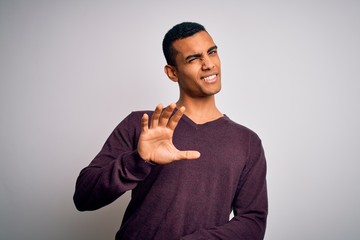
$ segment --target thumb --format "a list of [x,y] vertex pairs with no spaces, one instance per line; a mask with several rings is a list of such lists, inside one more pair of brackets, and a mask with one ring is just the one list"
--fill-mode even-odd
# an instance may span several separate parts
[[182,160],[189,160],[198,159],[200,156],[201,155],[200,152],[196,151],[189,150],[191,151],[180,151],[178,152],[179,158],[177,159]]

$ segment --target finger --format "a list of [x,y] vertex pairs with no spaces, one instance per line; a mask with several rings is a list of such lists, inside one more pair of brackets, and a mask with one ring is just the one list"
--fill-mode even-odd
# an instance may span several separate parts
[[148,120],[149,118],[147,114],[146,113],[144,114],[143,115],[141,119],[142,128],[142,132],[147,132],[148,130]]
[[176,104],[173,103],[171,104],[167,107],[166,108],[162,113],[159,120],[159,126],[166,127],[166,126],[168,123],[171,115],[176,107]]
[[171,118],[168,122],[167,126],[169,126],[167,127],[173,130],[175,129],[178,123],[183,115],[185,111],[185,107],[181,107],[181,108],[176,111],[176,112]]
[[158,126],[159,119],[163,108],[161,104],[160,104],[158,105],[157,105],[152,115],[150,127],[153,128]]
[[193,160],[197,159],[201,156],[200,152],[191,150],[189,151],[179,151],[178,154],[178,159],[181,160]]

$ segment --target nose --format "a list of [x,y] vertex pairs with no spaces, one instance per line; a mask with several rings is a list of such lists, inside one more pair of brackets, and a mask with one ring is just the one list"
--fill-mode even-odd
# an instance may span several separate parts
[[210,57],[207,56],[203,58],[202,67],[203,70],[209,70],[213,68],[214,68],[215,64],[214,63]]

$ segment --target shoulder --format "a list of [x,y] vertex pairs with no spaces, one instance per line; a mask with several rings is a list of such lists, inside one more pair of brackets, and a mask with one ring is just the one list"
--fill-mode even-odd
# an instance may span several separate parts
[[251,129],[246,126],[236,122],[231,119],[227,116],[225,115],[224,119],[228,127],[232,130],[238,133],[240,132],[247,135],[259,138],[259,137],[255,131]]
[[246,142],[250,145],[261,145],[261,139],[257,133],[253,130],[246,126],[236,122],[231,119],[227,116],[225,114],[224,120],[228,134],[234,139],[236,139],[244,143]]
[[128,115],[125,119],[141,119],[142,117],[145,113],[149,115],[150,116],[152,115],[153,111],[147,110],[140,110],[138,111],[133,111],[129,114]]
[[115,130],[125,130],[129,131],[132,129],[137,129],[141,127],[141,119],[142,117],[145,113],[151,116],[153,111],[147,110],[143,110],[141,111],[133,111],[129,113],[126,117],[122,119],[118,125],[116,126]]
[[227,118],[228,124],[229,125],[231,130],[230,132],[234,133],[233,138],[238,140],[247,146],[249,159],[255,160],[257,159],[259,160],[264,159],[265,161],[264,151],[261,138],[259,136],[255,131],[245,126],[234,121],[229,118]]

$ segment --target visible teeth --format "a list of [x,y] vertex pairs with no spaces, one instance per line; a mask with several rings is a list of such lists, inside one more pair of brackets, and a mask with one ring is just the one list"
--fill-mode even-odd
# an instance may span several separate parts
[[205,82],[206,81],[210,81],[216,78],[216,75],[210,75],[212,76],[204,77]]

